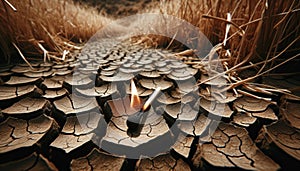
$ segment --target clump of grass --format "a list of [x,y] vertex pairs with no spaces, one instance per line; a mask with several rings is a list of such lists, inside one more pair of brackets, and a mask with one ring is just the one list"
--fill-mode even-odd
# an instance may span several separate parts
[[0,21],[1,25],[0,30],[0,44],[2,52],[4,52],[4,56],[1,56],[1,61],[9,61],[13,52],[16,52],[16,45],[20,50],[20,52],[26,53],[26,56],[39,55],[43,54],[47,58],[63,56],[68,51],[76,49],[76,43],[80,43],[87,40],[99,29],[109,22],[109,19],[103,17],[94,9],[89,8],[76,4],[71,0],[21,0],[2,0],[2,5],[0,2]]
[[[265,75],[285,64],[291,61],[295,61],[300,55],[299,51],[300,37],[300,2],[295,0],[279,0],[275,1],[261,0],[228,1],[222,0],[176,0],[170,1],[161,1],[160,12],[166,14],[173,15],[187,21],[196,26],[208,37],[212,44],[222,48],[216,48],[221,59],[228,59],[222,64],[226,65],[226,71],[215,76],[221,76],[225,74],[231,75],[235,75],[247,69],[255,70],[255,74],[249,75],[247,79],[236,80],[229,88],[232,88],[255,79],[260,76]],[[163,45],[171,41],[171,39],[161,38],[155,43]]]

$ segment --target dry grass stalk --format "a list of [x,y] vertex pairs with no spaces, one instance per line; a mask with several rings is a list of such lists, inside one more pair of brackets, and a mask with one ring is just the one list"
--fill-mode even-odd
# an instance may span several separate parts
[[[22,1],[16,0],[5,1],[0,7],[0,21],[1,25],[0,30],[0,36],[1,47],[7,47],[1,50],[6,53],[10,53],[12,48],[11,42],[15,43],[27,55],[34,55],[47,54],[51,54],[57,56],[61,56],[64,54],[64,50],[72,51],[77,46],[73,43],[79,43],[87,40],[99,29],[109,21],[107,18],[100,16],[96,10],[74,4],[72,0],[53,0],[49,1],[45,0],[26,0]],[[11,8],[7,8],[8,5]]]
[[[173,1],[163,1],[163,5],[161,5],[161,12],[168,14],[174,15],[187,21],[198,27],[209,39],[216,46],[222,42],[227,44],[216,51],[219,55],[220,59],[227,59],[228,64],[224,72],[216,74],[212,77],[199,84],[209,81],[218,77],[222,77],[226,74],[231,76],[240,71],[251,68],[257,70],[257,75],[243,80],[231,80],[232,84],[223,90],[233,89],[238,86],[248,84],[248,82],[256,78],[267,74],[285,64],[300,57],[299,47],[295,45],[300,43],[299,37],[300,33],[300,2],[295,0],[280,0],[276,1],[256,0],[235,1],[215,0],[177,0]],[[159,43],[164,44],[167,39],[161,39]],[[232,15],[230,19],[226,16],[229,12]],[[228,29],[229,25],[233,26]]]
[[15,47],[19,54],[26,63],[26,65],[27,63],[29,67],[33,70],[34,70],[34,69],[26,58],[21,51],[14,42],[13,45]]
[[5,4],[3,3],[5,3],[14,11],[16,12],[17,10],[9,1],[5,0],[2,1],[4,6]]

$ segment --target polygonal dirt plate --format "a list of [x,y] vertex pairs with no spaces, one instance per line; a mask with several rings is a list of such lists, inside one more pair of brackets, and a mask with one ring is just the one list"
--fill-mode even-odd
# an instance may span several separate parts
[[285,102],[281,107],[280,109],[280,113],[290,122],[291,126],[296,127],[294,128],[300,129],[300,104],[298,103],[289,102]]
[[151,158],[147,159],[142,159],[139,163],[138,161],[137,169],[138,171],[142,171],[159,170],[169,170],[180,171],[182,170],[187,171],[191,170],[188,164],[186,163],[181,159],[177,159],[177,160],[174,158],[169,154],[164,154],[166,155],[161,155],[156,157],[152,159]]
[[249,136],[245,129],[236,127],[229,124],[221,123],[218,128],[213,134],[211,143],[203,144],[202,147],[198,146],[198,149],[194,157],[193,161],[194,165],[200,162],[201,158],[195,157],[201,153],[204,160],[216,167],[222,167],[237,168],[249,170],[277,170],[281,167],[262,152],[256,146]]
[[105,97],[109,96],[117,92],[117,86],[114,84],[105,84],[99,87],[95,87],[88,89],[82,89],[76,88],[76,92],[77,90],[80,94],[88,96],[97,97],[95,96]]
[[28,94],[32,92],[36,89],[36,86],[34,85],[26,85],[24,86],[0,86],[0,101],[3,100],[7,100],[22,96]]
[[39,111],[43,111],[48,105],[49,107],[49,103],[46,99],[38,98],[33,98],[27,97],[7,108],[2,111],[3,113],[12,116],[24,116],[27,114],[35,113],[39,113]]
[[214,115],[223,117],[230,118],[233,113],[233,111],[229,108],[228,104],[216,103],[218,102],[213,101],[209,101],[203,98],[201,98],[200,101],[200,106],[204,109],[210,113]]
[[278,122],[268,126],[264,126],[264,130],[270,137],[275,144],[284,151],[299,161],[300,159],[300,135],[299,131],[288,125],[283,121],[278,121]]
[[14,150],[22,148],[31,147],[37,143],[42,143],[44,140],[49,141],[46,134],[52,134],[51,136],[55,135],[55,131],[56,133],[58,131],[58,127],[55,121],[51,118],[45,115],[41,115],[36,118],[26,121],[26,120],[12,118],[10,117],[0,124],[0,140],[1,138],[0,147],[0,155]]
[[23,76],[11,76],[9,80],[6,82],[4,83],[7,85],[18,85],[30,83],[33,83],[39,80],[41,78],[31,78]]
[[95,98],[90,98],[74,95],[76,94],[71,94],[69,95],[64,97],[64,98],[57,100],[53,102],[56,109],[62,112],[66,115],[69,115],[78,113],[85,112],[95,109],[99,108],[98,104]]
[[75,171],[90,170],[113,171],[117,171],[121,170],[121,168],[125,160],[124,158],[114,156],[110,154],[107,154],[98,150],[99,149],[93,149],[91,153],[90,153],[86,156],[72,160],[71,165],[71,170]]

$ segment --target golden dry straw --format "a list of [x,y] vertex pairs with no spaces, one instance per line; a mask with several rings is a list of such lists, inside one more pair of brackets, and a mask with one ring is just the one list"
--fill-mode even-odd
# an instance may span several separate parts
[[49,1],[45,0],[11,0],[7,1],[1,1],[3,2],[0,6],[0,21],[1,25],[0,30],[0,42],[1,50],[6,54],[0,57],[3,60],[8,60],[11,53],[15,51],[13,43],[26,55],[38,55],[47,53],[47,55],[62,56],[65,50],[71,50],[76,48],[76,44],[87,40],[100,28],[110,20],[101,16],[100,16],[96,10],[91,8],[88,8],[82,5],[76,4],[71,0],[53,0]]

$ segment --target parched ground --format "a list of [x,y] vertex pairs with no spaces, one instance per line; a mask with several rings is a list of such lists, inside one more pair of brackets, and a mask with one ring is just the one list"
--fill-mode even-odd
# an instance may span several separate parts
[[[109,43],[100,46],[97,42],[91,46],[87,54],[81,54],[80,61],[73,57],[61,62],[32,62],[34,70],[25,64],[2,66],[0,74],[1,81],[0,96],[1,119],[0,132],[1,141],[0,152],[0,168],[4,170],[70,170],[228,170],[272,170],[297,168],[299,164],[299,97],[287,96],[277,92],[267,93],[257,93],[258,87],[252,86],[239,88],[237,96],[231,90],[224,94],[216,94],[211,90],[214,84],[228,84],[217,79],[200,86],[191,85],[191,79],[199,80],[208,78],[205,64],[195,65],[189,65],[179,60],[162,56],[172,56],[173,52],[165,50],[146,49],[138,45],[132,45],[128,42],[114,45]],[[130,93],[129,83],[131,79],[135,80],[140,95],[145,101],[159,85],[164,95],[157,99],[158,107],[151,108],[146,123],[137,137],[128,136],[126,122],[130,114],[126,100],[121,103],[116,103],[119,112],[114,112],[112,105],[108,109],[107,101],[124,97]],[[284,79],[280,77],[271,78],[267,77],[263,81],[287,88],[299,86],[300,81],[296,78]],[[210,134],[207,127],[213,128],[215,124],[217,129]],[[139,155],[150,155],[151,158],[139,158]]]
[[[170,50],[149,48],[126,41],[118,43],[104,40],[92,43],[84,53],[72,55],[61,61],[31,61],[32,69],[26,64],[20,64],[0,66],[0,170],[149,170],[290,170],[294,170],[300,167],[300,88],[300,81],[297,74],[264,76],[256,80],[259,84],[249,83],[221,93],[216,91],[230,84],[228,80],[217,78],[197,86],[195,83],[201,82],[209,78],[207,61],[200,62],[192,56],[184,56],[179,59],[176,53]],[[130,81],[135,81],[139,95],[145,102],[158,86],[162,93],[155,101],[155,105],[149,109],[146,121],[138,135],[128,129],[128,119],[132,113],[129,107],[129,98],[131,94]],[[135,9],[115,7],[121,4],[114,1],[100,1],[99,10],[105,5],[105,12],[112,15],[135,14]],[[139,1],[138,4],[149,5],[147,1]],[[132,4],[135,2],[127,0],[124,4]],[[283,89],[290,90],[293,95],[288,94]],[[111,104],[112,100],[118,102]],[[279,87],[275,90],[272,86]]]

